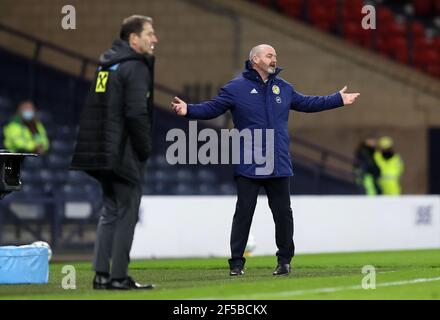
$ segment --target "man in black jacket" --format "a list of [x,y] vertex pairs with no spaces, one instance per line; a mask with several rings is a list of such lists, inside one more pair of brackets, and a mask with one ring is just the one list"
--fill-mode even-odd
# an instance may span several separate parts
[[135,15],[127,18],[123,21],[120,33],[120,39],[115,40],[111,48],[100,56],[100,63],[80,120],[80,128],[71,167],[72,169],[85,171],[100,182],[103,192],[105,210],[99,221],[94,256],[94,269],[96,273],[93,283],[94,289],[153,289],[154,285],[140,285],[128,276],[129,255],[137,222],[142,190],[143,170],[151,150],[151,134],[153,99],[154,48],[158,41],[153,28],[153,20],[148,17]]

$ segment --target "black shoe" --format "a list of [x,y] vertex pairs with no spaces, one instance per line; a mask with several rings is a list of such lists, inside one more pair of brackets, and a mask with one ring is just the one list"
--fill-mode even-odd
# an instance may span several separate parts
[[244,271],[242,267],[238,267],[230,269],[230,276],[240,276],[244,275]]
[[142,285],[134,281],[131,277],[128,277],[122,280],[116,280],[112,279],[109,284],[108,287],[109,290],[150,290],[155,288],[155,285],[151,284]]
[[291,271],[291,265],[289,264],[278,264],[274,272],[273,273],[274,276],[289,275],[289,274]]
[[109,274],[108,276],[100,275],[96,274],[93,280],[93,289],[98,290],[107,290],[110,283],[111,280]]

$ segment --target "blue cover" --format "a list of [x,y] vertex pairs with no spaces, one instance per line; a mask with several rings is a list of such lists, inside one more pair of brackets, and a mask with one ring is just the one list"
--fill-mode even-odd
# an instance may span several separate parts
[[0,284],[38,284],[47,283],[49,275],[48,248],[44,247],[38,247],[30,245],[26,245],[24,246],[10,246],[0,247]]

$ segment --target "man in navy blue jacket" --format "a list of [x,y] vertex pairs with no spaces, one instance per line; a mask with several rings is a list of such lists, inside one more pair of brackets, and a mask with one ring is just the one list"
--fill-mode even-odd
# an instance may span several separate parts
[[[318,112],[348,105],[353,103],[359,95],[346,93],[347,87],[329,96],[306,96],[296,92],[293,86],[278,76],[281,70],[277,65],[277,57],[275,49],[268,45],[260,45],[252,49],[244,71],[241,75],[231,81],[222,88],[218,96],[204,103],[188,105],[176,96],[171,105],[176,114],[192,119],[213,119],[229,110],[232,114],[235,127],[238,131],[249,130],[253,133],[257,130],[273,130],[273,155],[267,157],[274,161],[270,171],[261,171],[263,165],[256,161],[241,163],[235,166],[235,176],[238,197],[232,227],[230,243],[231,247],[230,272],[231,276],[243,275],[245,262],[244,253],[247,241],[260,187],[264,187],[269,201],[269,205],[273,215],[276,229],[276,244],[278,248],[277,255],[278,264],[272,275],[288,275],[291,270],[290,263],[294,255],[295,249],[293,239],[293,218],[290,201],[290,189],[289,177],[293,175],[291,159],[289,152],[288,118],[290,110],[305,112]],[[261,144],[262,152],[271,152],[267,141]],[[242,147],[241,152],[247,151]]]

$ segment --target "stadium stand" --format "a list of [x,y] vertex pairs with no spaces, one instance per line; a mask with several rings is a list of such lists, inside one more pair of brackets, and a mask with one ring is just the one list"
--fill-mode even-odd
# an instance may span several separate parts
[[[310,116],[299,113],[292,113],[289,129],[291,136],[303,137],[317,144],[346,155],[352,154],[361,139],[374,132],[380,135],[392,135],[409,168],[401,180],[406,194],[420,194],[428,192],[429,174],[428,160],[429,150],[425,139],[428,128],[440,125],[440,117],[437,111],[440,99],[438,92],[439,80],[408,65],[399,63],[370,49],[359,46],[327,32],[323,32],[301,21],[246,0],[166,0],[134,0],[129,3],[121,2],[117,10],[101,11],[107,4],[105,0],[79,2],[76,7],[82,18],[76,30],[63,30],[60,26],[60,13],[53,1],[38,3],[31,0],[14,1],[6,0],[2,3],[8,10],[0,10],[0,45],[17,53],[75,75],[86,74],[87,80],[92,76],[94,67],[92,63],[85,64],[82,59],[94,59],[107,48],[119,31],[119,21],[136,11],[147,13],[155,18],[160,40],[158,52],[156,81],[160,84],[165,84],[175,92],[187,92],[186,85],[194,86],[191,95],[200,87],[202,91],[199,98],[206,99],[205,88],[212,86],[211,97],[219,86],[224,84],[240,71],[251,47],[259,43],[267,42],[277,47],[283,78],[292,82],[299,91],[305,94],[326,94],[342,88],[346,84],[353,90],[359,90],[362,94],[356,107],[346,111],[325,112]],[[36,44],[2,31],[4,25],[26,34],[82,55],[81,59],[67,57],[44,45],[37,51]],[[158,89],[154,98],[158,105],[168,106],[172,94]],[[94,12],[102,12],[106,19],[96,19]],[[225,118],[218,122],[211,125],[225,126]],[[60,0],[54,0],[59,6],[65,4]],[[298,150],[298,146],[293,146],[294,156]],[[203,46],[195,45],[202,40]],[[398,113],[399,121],[394,120]]]
[[[440,0],[389,0],[377,1],[347,0],[343,1],[333,0],[249,0],[264,6],[269,7],[292,18],[301,20],[323,31],[338,35],[346,40],[369,49],[374,50],[398,62],[412,66],[432,76],[440,78]],[[360,26],[363,18],[362,7],[367,4],[373,4],[377,9],[377,30],[363,30]]]
[[[101,192],[97,183],[85,173],[68,170],[74,146],[80,109],[87,93],[90,83],[85,80],[32,60],[10,52],[5,49],[0,49],[1,69],[12,75],[6,81],[2,81],[0,87],[0,98],[1,126],[15,113],[15,103],[29,97],[36,102],[39,110],[39,117],[46,127],[51,146],[49,153],[45,156],[26,159],[22,171],[23,190],[8,197],[0,204],[3,215],[2,220],[15,226],[18,239],[23,229],[38,239],[43,239],[42,231],[45,223],[50,225],[51,242],[53,246],[69,244],[75,236],[82,237],[86,224],[94,225],[102,209]],[[155,110],[154,152],[145,171],[143,191],[145,195],[235,195],[235,186],[232,180],[232,166],[207,166],[195,165],[189,166],[178,165],[172,166],[167,163],[165,156],[167,147],[161,139],[165,137],[169,128],[180,128],[185,131],[189,130],[187,120],[179,118],[160,107]],[[297,176],[291,190],[296,194],[355,194],[361,191],[354,185],[351,171],[351,159],[342,159],[348,169],[342,173],[327,166],[325,162],[328,157],[344,157],[318,146],[310,146],[304,141],[299,140],[295,142],[316,152],[321,161],[299,156],[295,161],[295,171]],[[74,223],[75,227],[66,235],[63,226]],[[200,131],[207,126],[198,126]],[[3,131],[0,136],[3,142]],[[159,89],[166,90],[159,85]]]

